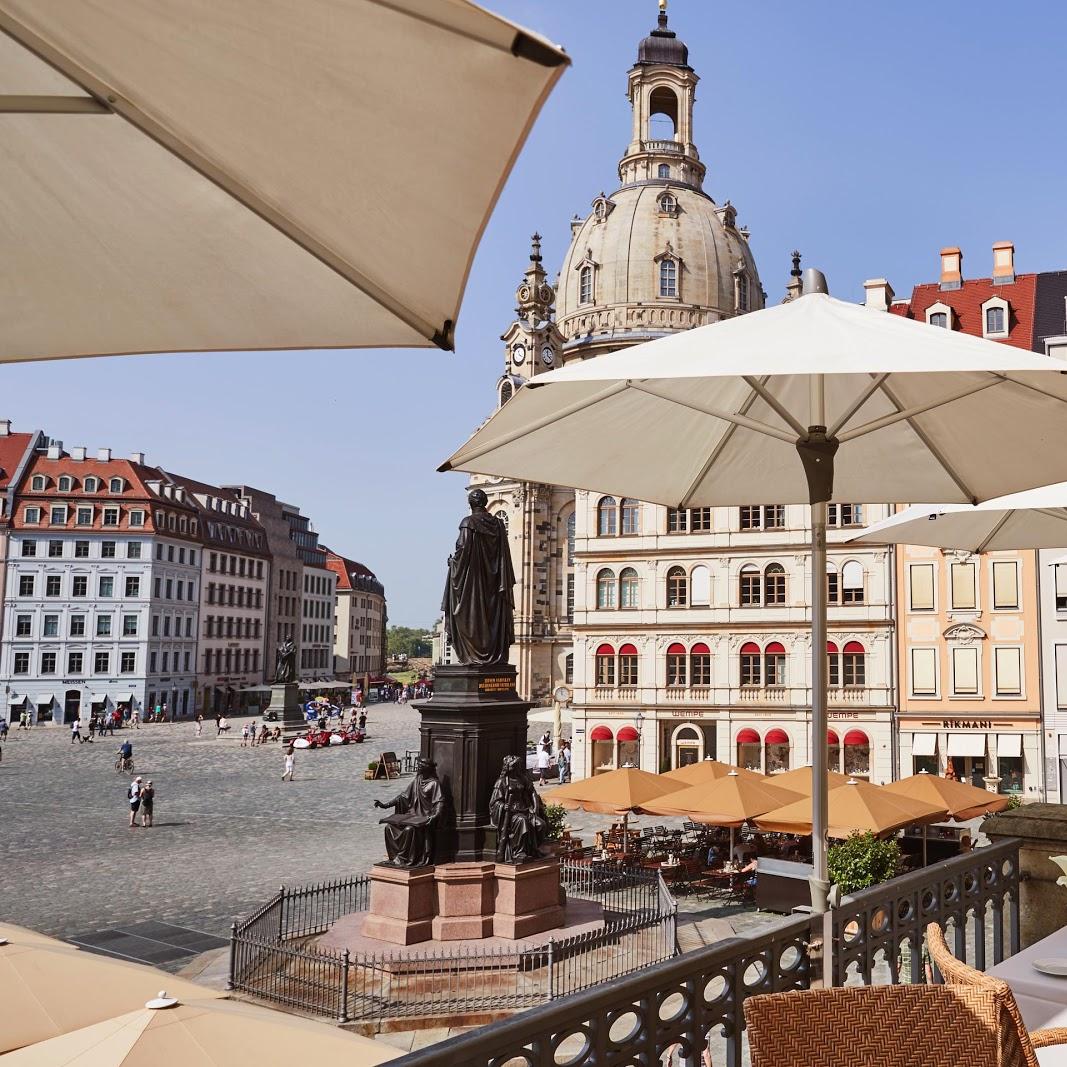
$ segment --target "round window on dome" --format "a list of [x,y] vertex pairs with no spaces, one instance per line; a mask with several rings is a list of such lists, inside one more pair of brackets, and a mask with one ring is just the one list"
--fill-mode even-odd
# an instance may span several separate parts
[[661,214],[674,215],[678,212],[678,202],[675,196],[669,193],[664,193],[659,199],[659,209]]

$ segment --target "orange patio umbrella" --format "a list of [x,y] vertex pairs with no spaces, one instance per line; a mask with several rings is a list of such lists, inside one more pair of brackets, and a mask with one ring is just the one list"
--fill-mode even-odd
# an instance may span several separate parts
[[665,795],[683,788],[682,783],[635,768],[622,768],[552,789],[542,794],[545,802],[559,804],[566,808],[623,816],[623,856],[627,851],[627,824],[630,813],[646,810],[647,805]]
[[706,759],[662,774],[661,778],[678,782],[685,786],[694,786],[708,784],[723,778],[733,771],[740,777],[763,781],[767,778],[758,772],[725,763],[712,759]]
[[[828,791],[828,837],[844,838],[855,832],[870,832],[878,836],[886,835],[902,827],[944,817],[946,810],[944,804],[918,800],[887,792],[885,788],[850,779],[846,784]],[[767,831],[806,834],[812,833],[812,801],[808,796],[778,809],[769,811],[755,820],[757,827]]]
[[[770,776],[770,780],[777,786],[784,788],[808,797],[812,796],[812,766],[803,766],[787,772]],[[828,790],[845,785],[850,781],[849,776],[832,771],[827,771]]]

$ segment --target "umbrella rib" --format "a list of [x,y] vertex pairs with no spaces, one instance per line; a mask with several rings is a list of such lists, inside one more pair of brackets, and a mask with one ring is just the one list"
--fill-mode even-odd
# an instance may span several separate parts
[[982,539],[975,550],[978,555],[985,551],[987,547],[1011,517],[1011,511],[1006,511],[1004,515],[996,522],[986,537]]
[[127,99],[116,89],[94,75],[80,64],[6,12],[0,10],[0,29],[29,51],[77,84],[97,100],[103,102],[117,115],[185,163],[264,221],[430,342],[449,351],[452,347],[450,322],[435,326],[405,306],[403,302],[372,281],[339,254],[319,240],[225,169]]
[[576,413],[589,408],[622,392],[634,383],[625,381],[612,383],[609,387],[592,396],[573,403],[534,422],[516,429],[469,453],[459,454],[438,467],[438,472],[445,472],[457,469],[456,464],[466,464],[481,457],[488,452],[511,443],[520,438],[554,424]]
[[765,386],[766,377],[762,382],[754,377],[745,375],[743,379],[795,432],[800,437],[806,437],[808,431],[779,401]]
[[1035,509],[1036,513],[1049,518],[1053,518],[1062,521],[1067,522],[1067,513],[1064,509],[1046,508]]
[[827,432],[827,437],[834,437],[862,407],[871,396],[876,392],[889,376],[888,372],[878,375],[872,375],[872,380],[866,389],[862,391],[854,401],[831,426]]
[[881,391],[902,416],[906,418],[909,426],[924,446],[948,475],[970,502],[975,503],[977,498],[974,493],[954,468],[940,452],[930,439],[922,428],[912,421],[910,414],[904,407],[884,381],[879,387]]

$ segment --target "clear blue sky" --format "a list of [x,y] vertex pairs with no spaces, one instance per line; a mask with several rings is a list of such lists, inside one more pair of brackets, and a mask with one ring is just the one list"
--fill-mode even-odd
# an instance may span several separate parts
[[[826,272],[834,295],[860,300],[864,278],[887,276],[901,296],[937,275],[940,246],[962,246],[965,276],[989,276],[993,241],[1015,240],[1017,271],[1067,269],[1067,140],[1062,68],[1067,6],[1057,2],[877,5],[848,2],[730,4],[701,0],[670,0],[671,24],[690,46],[690,61],[700,75],[695,125],[697,144],[708,169],[706,188],[719,203],[731,198],[751,238],[764,286],[773,302],[782,296],[793,247]],[[0,417],[12,417],[17,428],[42,427],[68,445],[147,451],[148,460],[208,481],[254,483],[301,507],[330,546],[369,565],[386,584],[391,621],[408,625],[432,624],[439,604],[445,562],[463,506],[463,476],[435,474],[434,469],[488,414],[503,361],[499,336],[512,317],[514,294],[534,228],[543,232],[546,266],[554,277],[569,235],[568,220],[616,182],[616,163],[630,136],[625,74],[657,13],[654,0],[488,0],[489,6],[564,45],[575,60],[540,117],[485,235],[460,317],[456,353],[387,351],[156,356],[71,361],[0,368]]]

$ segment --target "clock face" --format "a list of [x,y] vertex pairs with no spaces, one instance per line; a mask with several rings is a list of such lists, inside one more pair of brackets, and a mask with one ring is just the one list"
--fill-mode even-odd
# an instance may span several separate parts
[[571,690],[565,685],[556,686],[554,693],[555,700],[560,703],[565,703],[571,698]]
[[541,351],[541,358],[543,363],[547,366],[551,366],[554,362],[554,353],[551,347],[547,346],[544,346]]
[[522,343],[518,343],[513,346],[512,353],[513,362],[517,365],[521,365],[524,361],[526,357],[526,347]]

